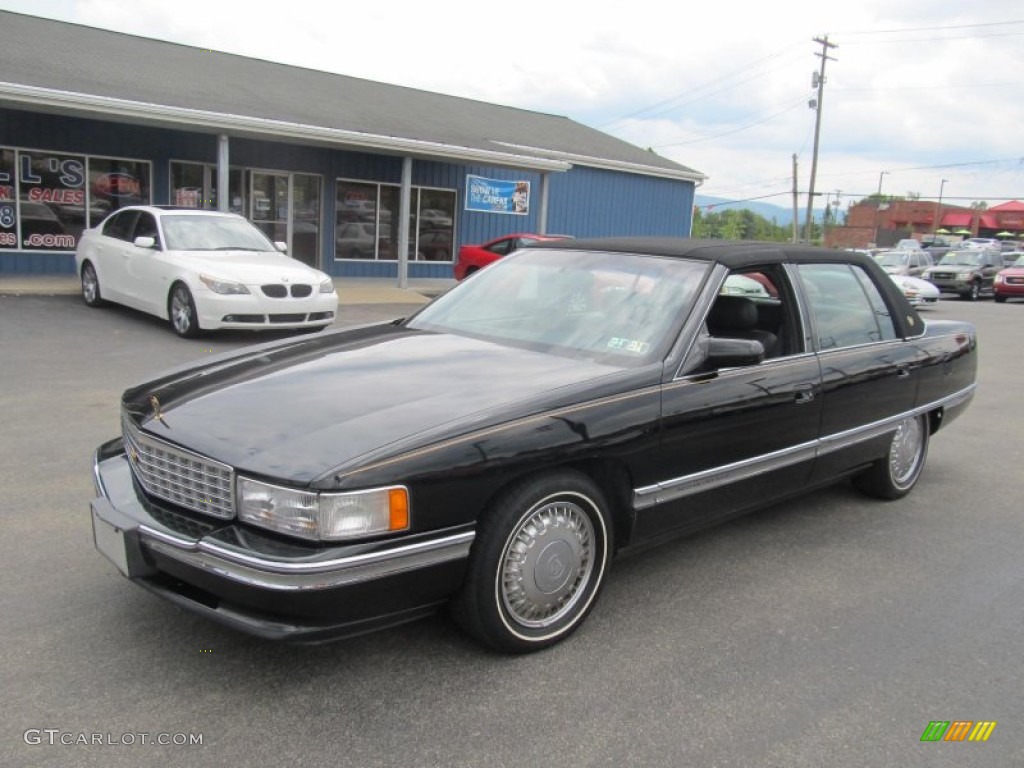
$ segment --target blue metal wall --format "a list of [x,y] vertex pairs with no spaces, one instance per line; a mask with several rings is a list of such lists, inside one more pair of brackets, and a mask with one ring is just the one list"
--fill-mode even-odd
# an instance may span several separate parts
[[[576,166],[568,172],[551,172],[547,232],[581,236],[628,235],[688,236],[695,193],[694,184]],[[151,162],[153,203],[168,203],[170,160],[217,163],[217,135],[206,134],[0,109],[0,146],[147,160]],[[456,190],[455,245],[480,242],[513,232],[536,232],[540,227],[541,173],[435,161],[413,161],[413,186]],[[335,178],[397,184],[401,181],[402,158],[232,137],[229,152],[231,166],[316,174],[323,178],[321,252],[325,255],[321,268],[333,275],[363,277],[396,277],[396,262],[336,262],[333,258]],[[506,180],[523,180],[531,182],[530,214],[524,216],[464,210],[467,174]],[[0,273],[74,273],[73,254],[6,251],[0,253]],[[409,262],[409,277],[451,277],[452,265],[434,262]]]

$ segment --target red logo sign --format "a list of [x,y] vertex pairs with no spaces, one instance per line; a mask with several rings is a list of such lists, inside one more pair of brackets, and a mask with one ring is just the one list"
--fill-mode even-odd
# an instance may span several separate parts
[[93,183],[93,191],[99,195],[109,197],[136,197],[141,196],[141,185],[135,177],[124,173],[109,173],[97,177]]

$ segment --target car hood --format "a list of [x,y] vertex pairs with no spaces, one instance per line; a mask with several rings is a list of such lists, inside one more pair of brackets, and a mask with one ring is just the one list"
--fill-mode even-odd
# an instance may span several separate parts
[[309,484],[321,477],[354,469],[368,453],[377,461],[381,456],[411,450],[430,441],[473,431],[520,416],[574,402],[585,382],[602,395],[633,370],[510,347],[464,337],[413,330],[390,325],[327,334],[315,338],[262,347],[174,373],[125,391],[123,402],[126,414],[150,434],[230,465],[243,472],[296,484]]
[[286,282],[290,283],[301,282],[315,284],[326,278],[325,274],[279,252],[245,251],[178,251],[175,257],[177,263],[216,278],[252,285]]

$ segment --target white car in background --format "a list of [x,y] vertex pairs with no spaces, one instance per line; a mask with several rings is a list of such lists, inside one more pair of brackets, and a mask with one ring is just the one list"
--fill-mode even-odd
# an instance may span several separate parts
[[94,308],[109,300],[168,320],[174,332],[183,337],[194,337],[206,329],[320,329],[334,323],[339,300],[330,276],[284,254],[285,243],[273,243],[248,220],[233,213],[156,206],[133,206],[119,209],[94,228],[84,231],[75,253],[85,303]]
[[926,280],[911,276],[890,273],[890,277],[913,306],[920,308],[924,306],[937,303],[940,297],[940,291],[935,285]]

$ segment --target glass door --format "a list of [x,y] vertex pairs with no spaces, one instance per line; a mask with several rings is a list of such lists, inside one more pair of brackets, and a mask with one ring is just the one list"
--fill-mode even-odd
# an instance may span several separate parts
[[250,173],[250,220],[272,240],[288,243],[290,247],[288,227],[289,215],[289,175],[285,174],[256,171]]

